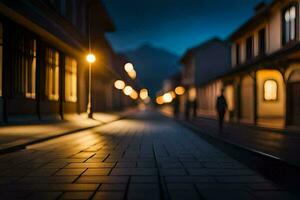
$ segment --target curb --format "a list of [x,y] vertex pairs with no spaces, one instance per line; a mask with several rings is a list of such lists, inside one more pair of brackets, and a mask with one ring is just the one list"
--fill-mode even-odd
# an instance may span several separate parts
[[101,122],[100,124],[82,128],[72,130],[64,132],[60,134],[38,139],[20,144],[5,148],[1,149],[0,150],[0,155],[1,155],[18,151],[24,149],[26,149],[26,146],[32,145],[47,141],[53,139],[61,137],[75,133],[103,126],[126,118],[132,114],[124,114],[124,116],[122,116],[114,120],[108,122],[104,122],[97,120],[97,121]]

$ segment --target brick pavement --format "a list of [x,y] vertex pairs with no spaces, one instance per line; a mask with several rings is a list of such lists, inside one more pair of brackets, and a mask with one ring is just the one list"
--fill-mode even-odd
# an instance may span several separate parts
[[103,199],[107,200],[120,199],[147,199],[151,200],[160,199],[214,199],[262,199],[283,200],[294,199],[290,194],[228,156],[203,140],[193,133],[172,121],[148,110],[137,114],[130,118],[122,120],[94,129],[62,137],[31,146],[21,151],[0,156],[0,199]]

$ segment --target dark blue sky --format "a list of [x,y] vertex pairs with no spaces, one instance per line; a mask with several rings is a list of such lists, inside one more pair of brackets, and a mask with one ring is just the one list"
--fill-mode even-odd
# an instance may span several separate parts
[[147,43],[164,48],[180,56],[186,49],[196,45],[212,37],[217,36],[225,38],[254,13],[253,7],[262,0],[103,0],[117,28],[116,32],[106,35],[116,51],[122,51],[134,48],[142,44]]

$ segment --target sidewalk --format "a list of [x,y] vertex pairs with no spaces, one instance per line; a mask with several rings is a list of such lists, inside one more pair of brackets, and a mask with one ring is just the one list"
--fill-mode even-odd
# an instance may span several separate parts
[[300,151],[300,134],[280,132],[270,129],[265,128],[263,129],[246,125],[234,123],[225,123],[223,132],[221,134],[218,129],[218,124],[217,120],[204,118],[197,118],[188,122],[179,118],[179,121],[192,126],[194,128],[200,132],[214,137],[241,147],[247,149],[279,159],[293,165],[300,166],[300,158],[298,154]]
[[65,120],[39,121],[27,125],[19,124],[0,126],[0,153],[10,152],[15,150],[24,148],[25,146],[50,139],[64,135],[72,133],[91,128],[115,121],[128,115],[133,112],[134,109],[130,109],[125,111],[117,113],[94,113],[94,119],[90,119],[85,115],[71,115],[65,116]]

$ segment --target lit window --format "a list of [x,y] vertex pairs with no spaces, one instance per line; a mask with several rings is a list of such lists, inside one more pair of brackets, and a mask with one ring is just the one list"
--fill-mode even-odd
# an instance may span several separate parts
[[288,8],[284,11],[283,32],[283,40],[284,44],[296,39],[296,19],[297,13],[296,6],[292,6]]
[[46,96],[47,96],[49,100],[58,100],[59,96],[59,53],[53,49],[49,48],[47,48],[46,53]]
[[76,60],[69,57],[66,57],[65,60],[65,97],[66,101],[75,102],[77,101],[77,64]]
[[36,81],[36,40],[33,40],[31,44],[30,56],[31,60],[28,65],[27,64],[25,70],[26,76],[25,78],[26,82],[26,97],[29,98],[33,98],[34,100],[35,96],[36,92],[35,93]]
[[276,81],[274,80],[266,80],[264,84],[264,99],[267,101],[273,101],[278,99],[278,85]]
[[10,47],[10,53],[11,57],[10,62],[10,66],[13,70],[8,80],[12,80],[11,89],[12,95],[15,97],[23,97],[30,98],[34,99],[36,94],[36,52],[36,40],[33,35],[23,29],[16,27],[12,27],[14,31],[15,29],[18,30],[11,34],[7,41]]

